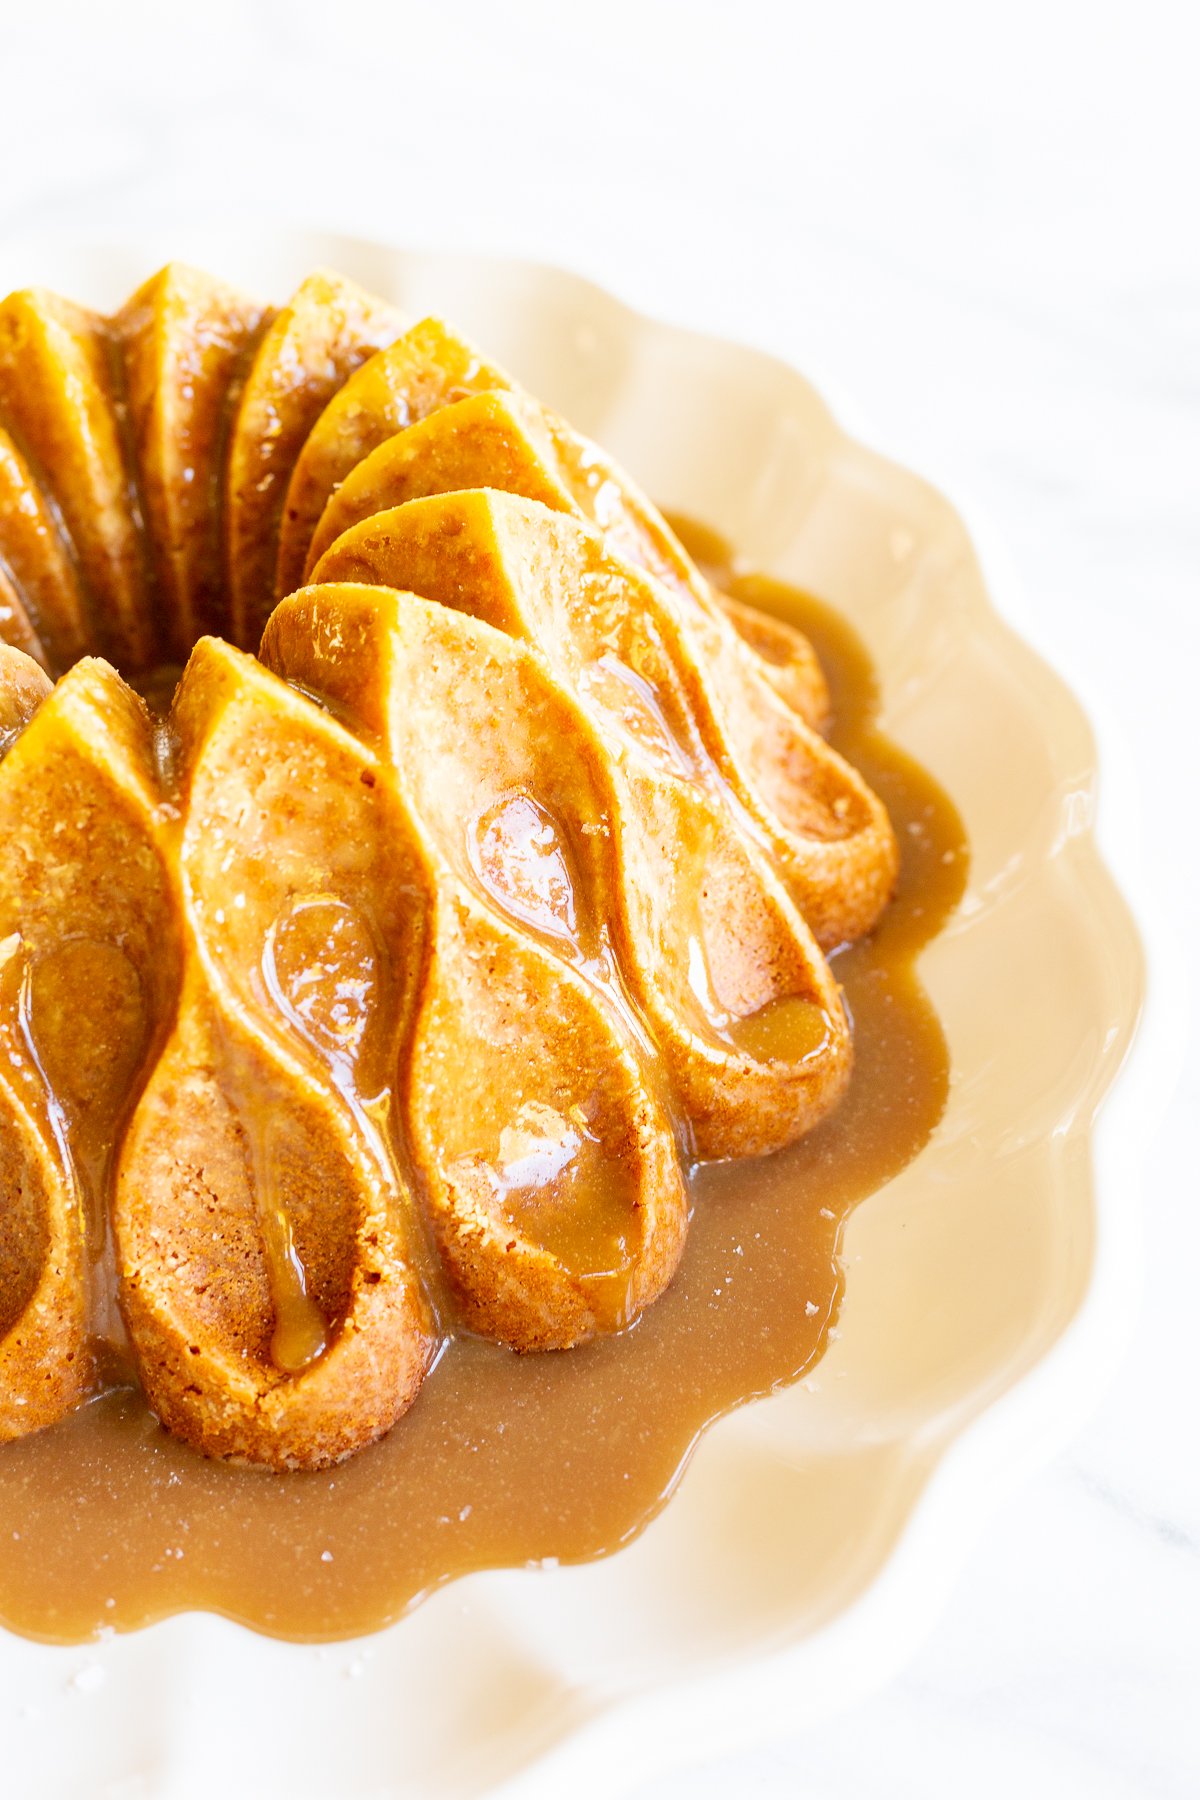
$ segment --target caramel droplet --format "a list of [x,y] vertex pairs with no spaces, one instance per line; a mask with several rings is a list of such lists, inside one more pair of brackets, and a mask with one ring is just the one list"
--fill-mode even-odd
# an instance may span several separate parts
[[731,1018],[727,1027],[728,1035],[735,1045],[760,1061],[802,1061],[825,1050],[830,1041],[831,1023],[825,1011],[815,1003],[797,996],[782,996],[768,1002],[756,1012],[741,1018]]
[[267,1256],[268,1273],[276,1319],[271,1345],[271,1357],[277,1368],[287,1374],[299,1374],[318,1358],[327,1347],[327,1327],[322,1314],[308,1293],[304,1268],[294,1244],[290,1220],[284,1210],[260,1195],[260,1219]]
[[306,1271],[294,1241],[291,1219],[279,1196],[282,1184],[278,1178],[278,1144],[273,1141],[271,1123],[255,1106],[249,1106],[243,1114],[251,1156],[256,1203],[275,1322],[270,1349],[272,1362],[283,1374],[300,1374],[326,1350],[328,1341],[326,1320],[308,1292]]
[[512,917],[552,937],[578,943],[577,910],[569,850],[563,834],[549,810],[527,794],[513,793],[496,802],[477,818],[467,852],[483,887]]

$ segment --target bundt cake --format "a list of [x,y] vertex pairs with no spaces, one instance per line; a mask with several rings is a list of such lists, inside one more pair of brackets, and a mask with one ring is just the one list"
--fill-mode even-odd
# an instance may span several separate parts
[[189,268],[168,266],[108,320],[39,290],[10,296],[0,313],[0,1441],[45,1427],[107,1385],[137,1379],[163,1425],[208,1454],[283,1468],[327,1466],[384,1433],[411,1403],[448,1333],[473,1331],[523,1351],[563,1348],[628,1325],[671,1281],[687,1233],[690,1170],[698,1160],[761,1155],[798,1138],[835,1105],[851,1069],[851,1031],[824,950],[871,929],[896,878],[896,847],[883,805],[822,737],[830,701],[816,656],[800,633],[715,593],[659,514],[614,464],[439,321],[411,324],[337,275],[314,274],[279,313]]

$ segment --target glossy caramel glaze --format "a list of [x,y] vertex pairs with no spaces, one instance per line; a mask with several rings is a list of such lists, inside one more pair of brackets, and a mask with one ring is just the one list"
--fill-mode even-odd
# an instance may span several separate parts
[[733,575],[722,547],[706,533],[677,524],[690,549],[735,599],[802,626],[829,677],[836,720],[831,739],[886,803],[903,850],[898,894],[875,933],[832,959],[854,1021],[856,1060],[850,1090],[836,1113],[799,1143],[765,1160],[707,1164],[692,1175],[693,1225],[675,1282],[633,1329],[562,1353],[523,1357],[471,1336],[451,1341],[411,1410],[384,1440],[333,1471],[278,1475],[207,1461],[164,1432],[132,1389],[115,1390],[46,1431],[0,1448],[0,1619],[17,1630],[53,1640],[80,1640],[103,1628],[131,1629],[186,1608],[214,1609],[275,1635],[307,1640],[351,1635],[383,1626],[437,1584],[474,1569],[603,1555],[636,1534],[668,1496],[701,1428],[746,1399],[799,1378],[821,1354],[840,1299],[839,1235],[847,1213],[915,1157],[942,1113],[949,1078],[944,1038],[915,973],[913,959],[958,903],[968,864],[962,829],[952,804],[926,773],[875,731],[873,672],[853,633],[827,608],[773,581]]

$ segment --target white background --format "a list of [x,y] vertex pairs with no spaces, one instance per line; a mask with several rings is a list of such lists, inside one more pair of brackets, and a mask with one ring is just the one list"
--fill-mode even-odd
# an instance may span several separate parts
[[[1081,3],[680,3],[344,3],[14,5],[0,0],[0,234],[117,234],[176,221],[321,225],[404,243],[527,254],[578,268],[649,311],[763,344],[850,393],[884,445],[979,500],[1009,545],[1025,592],[1008,603],[1015,620],[1106,720],[1107,780],[1140,788],[1141,860],[1178,944],[1160,977],[1195,1000],[1189,947],[1200,877],[1196,813],[1200,542],[1200,36],[1188,3]],[[818,1800],[1193,1797],[1200,1787],[1200,1539],[1199,1080],[1195,1046],[1156,1140],[1146,1143],[1147,1277],[1127,1368],[1089,1428],[989,1527],[937,1628],[906,1674],[848,1716],[735,1760],[638,1789],[638,1799],[811,1796]]]

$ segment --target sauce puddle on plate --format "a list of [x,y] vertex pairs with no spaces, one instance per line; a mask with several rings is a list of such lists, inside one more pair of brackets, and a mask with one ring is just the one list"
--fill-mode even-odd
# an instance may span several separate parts
[[699,527],[678,528],[722,589],[799,625],[812,639],[831,683],[836,719],[830,741],[855,764],[887,805],[903,852],[898,894],[875,934],[832,959],[855,1025],[856,1063],[849,1093],[833,1116],[799,1144],[769,1159],[705,1166],[693,1180],[694,1215],[682,1267],[667,1294],[628,1332],[571,1351],[522,1357],[471,1337],[451,1341],[411,1411],[384,1440],[333,1471],[276,1475],[207,1461],[165,1434],[133,1390],[113,1390],[45,1433],[0,1448],[0,1620],[15,1630],[52,1641],[82,1641],[103,1628],[133,1629],[184,1609],[211,1609],[273,1635],[315,1641],[368,1632],[387,1624],[440,1582],[476,1569],[592,1558],[627,1542],[663,1505],[702,1427],[746,1400],[798,1379],[820,1356],[840,1301],[839,1234],[848,1212],[912,1161],[941,1117],[949,1082],[945,1038],[914,972],[914,957],[954,910],[966,879],[967,853],[962,826],[949,799],[918,765],[875,732],[873,670],[852,631],[825,606],[772,580],[732,574],[725,548]]

